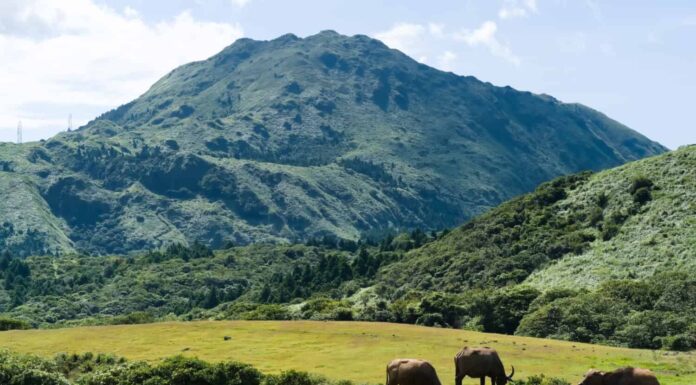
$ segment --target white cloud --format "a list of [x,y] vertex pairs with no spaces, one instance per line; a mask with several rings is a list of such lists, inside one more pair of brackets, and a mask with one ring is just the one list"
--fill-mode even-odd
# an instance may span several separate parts
[[428,26],[428,30],[430,34],[436,37],[441,38],[445,36],[444,31],[445,27],[443,24],[433,23],[429,23]]
[[422,48],[420,44],[428,31],[423,25],[410,23],[398,23],[390,29],[386,31],[376,33],[375,37],[383,42],[390,47],[401,51],[411,56],[416,57],[422,56],[419,52]]
[[501,42],[496,36],[497,30],[497,24],[492,21],[486,21],[477,30],[465,30],[455,35],[455,39],[465,42],[468,45],[473,47],[478,46],[485,46],[494,55],[502,58],[518,66],[522,62],[517,56],[513,54],[509,46]]
[[537,4],[536,0],[525,0],[524,3],[527,7],[529,9],[534,12],[537,12]]
[[135,9],[129,6],[127,6],[124,8],[124,12],[123,12],[126,17],[133,18],[137,18],[140,16],[138,11]]
[[503,5],[500,9],[498,13],[498,17],[503,20],[515,18],[520,18],[527,17],[531,13],[537,13],[537,5],[536,0],[504,0]]
[[523,8],[515,7],[504,7],[499,10],[498,15],[500,19],[508,19],[526,17],[528,12]]
[[[427,62],[429,56],[440,47],[444,46],[443,53],[435,56],[436,61],[434,64],[440,68],[450,71],[454,69],[455,52],[456,44],[463,41],[470,47],[485,46],[493,55],[504,59],[515,65],[519,65],[521,61],[517,56],[513,54],[511,49],[497,38],[497,24],[492,21],[486,21],[477,30],[464,30],[460,32],[447,32],[445,25],[432,23],[428,24],[406,23],[395,24],[391,29],[374,34],[374,37],[382,41],[390,47],[401,51],[423,63]],[[534,0],[525,0],[529,7],[536,7]]]
[[240,25],[197,21],[186,11],[172,19],[153,24],[144,22],[135,9],[127,7],[121,12],[96,4],[94,0],[3,0],[0,6],[0,90],[0,140],[13,140],[18,118],[23,120],[25,137],[36,139],[39,134],[55,126],[56,122],[64,122],[59,129],[64,128],[68,113],[75,114],[75,124],[81,124],[95,115],[137,97],[159,78],[175,67],[191,61],[204,59],[214,54],[244,34]]
[[231,0],[233,4],[239,7],[243,7],[251,1],[252,0]]
[[457,56],[454,52],[450,51],[444,51],[443,54],[438,57],[438,61],[439,67],[440,68],[447,71],[451,71],[454,69],[454,65],[457,58]]

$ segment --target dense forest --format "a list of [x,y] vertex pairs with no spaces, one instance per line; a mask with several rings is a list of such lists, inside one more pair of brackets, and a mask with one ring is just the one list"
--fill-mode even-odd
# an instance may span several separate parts
[[329,238],[296,245],[261,245],[212,251],[199,244],[188,247],[178,245],[132,257],[96,257],[86,256],[13,258],[5,252],[0,267],[4,281],[1,305],[6,316],[0,319],[0,329],[153,322],[159,320],[225,319],[274,320],[306,319],[319,320],[356,320],[407,323],[429,326],[464,328],[480,331],[545,337],[655,349],[690,350],[696,346],[696,278],[685,272],[664,273],[643,281],[629,280],[607,281],[594,290],[555,289],[544,292],[525,284],[473,289],[461,293],[399,288],[395,290],[382,282],[378,271],[401,260],[409,249],[443,236],[415,231],[373,243],[336,242]]

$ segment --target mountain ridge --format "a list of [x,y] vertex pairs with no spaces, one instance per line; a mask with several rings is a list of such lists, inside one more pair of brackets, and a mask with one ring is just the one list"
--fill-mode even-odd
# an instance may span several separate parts
[[[586,169],[598,170],[666,151],[664,147],[587,107],[487,83],[430,68],[366,35],[347,37],[329,30],[306,38],[287,35],[266,42],[242,38],[211,58],[177,67],[133,101],[104,114],[74,132],[62,133],[46,141],[22,146],[0,145],[0,160],[8,167],[0,181],[0,191],[9,191],[19,179],[35,198],[23,207],[37,218],[16,218],[0,244],[18,254],[62,253],[78,250],[94,253],[121,253],[198,240],[216,248],[229,241],[239,243],[292,241],[329,234],[348,239],[407,228],[439,229],[454,226],[511,197],[527,192],[546,179]],[[8,201],[0,204],[2,214],[17,210]]]

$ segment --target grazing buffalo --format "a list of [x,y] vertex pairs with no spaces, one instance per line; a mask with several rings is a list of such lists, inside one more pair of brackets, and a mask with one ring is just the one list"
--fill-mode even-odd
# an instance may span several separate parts
[[495,350],[490,348],[471,348],[465,347],[455,355],[455,385],[461,385],[464,377],[467,376],[480,379],[480,384],[485,385],[485,377],[490,377],[492,385],[506,385],[508,381],[511,381],[514,374],[514,365],[510,376],[506,375],[503,364]]
[[386,385],[441,385],[435,370],[433,366],[427,361],[416,359],[394,359],[387,365],[386,374]]
[[655,375],[650,370],[637,368],[628,367],[609,372],[603,372],[593,369],[587,372],[584,378],[578,385],[660,385]]

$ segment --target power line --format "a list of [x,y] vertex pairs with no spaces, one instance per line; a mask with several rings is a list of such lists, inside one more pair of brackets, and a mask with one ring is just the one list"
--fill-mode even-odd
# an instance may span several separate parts
[[70,132],[72,131],[72,115],[70,112],[68,119],[68,126],[67,131]]

